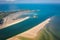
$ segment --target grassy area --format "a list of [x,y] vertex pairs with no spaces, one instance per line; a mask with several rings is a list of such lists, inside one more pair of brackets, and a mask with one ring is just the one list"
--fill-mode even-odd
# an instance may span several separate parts
[[35,39],[23,37],[19,37],[19,39],[24,40],[33,40]]
[[0,16],[0,19],[4,18],[2,17],[4,16]]

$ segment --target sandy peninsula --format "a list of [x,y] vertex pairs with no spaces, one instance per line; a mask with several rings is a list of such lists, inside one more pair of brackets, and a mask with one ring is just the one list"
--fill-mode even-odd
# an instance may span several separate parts
[[20,18],[17,19],[17,17],[21,15],[22,13],[27,12],[29,11],[22,11],[24,12],[19,12],[11,14],[8,16],[4,18],[4,22],[3,25],[0,25],[0,29],[2,29],[15,24],[23,21],[29,18],[30,17]]
[[36,37],[39,31],[48,23],[49,23],[50,18],[46,20],[40,24],[29,30],[17,35],[12,37],[6,40],[24,40],[22,39],[31,40],[35,40]]

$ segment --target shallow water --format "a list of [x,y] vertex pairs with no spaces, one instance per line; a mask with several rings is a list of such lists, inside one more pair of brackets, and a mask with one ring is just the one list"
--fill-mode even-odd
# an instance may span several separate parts
[[[33,16],[31,15],[28,16],[32,17],[22,22],[8,27],[4,29],[0,30],[0,39],[6,39],[12,36],[16,35],[29,29],[37,25],[45,20],[50,17],[54,15],[55,15],[59,14],[60,16],[59,12],[60,14],[60,4],[0,4],[0,11],[6,11],[19,10],[28,10],[26,9],[33,10],[37,10],[37,9],[41,11],[37,12],[36,11],[37,17],[38,18],[33,18]],[[5,7],[4,8],[4,6],[5,6]],[[34,12],[34,14],[35,14],[35,13]],[[4,37],[3,38],[3,36],[4,36]]]

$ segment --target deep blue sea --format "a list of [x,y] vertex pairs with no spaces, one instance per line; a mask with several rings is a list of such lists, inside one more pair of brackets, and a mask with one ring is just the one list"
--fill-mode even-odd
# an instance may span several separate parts
[[38,9],[48,11],[46,10],[51,11],[55,11],[53,10],[58,11],[60,8],[60,4],[0,4],[0,11],[10,11],[15,10],[19,10],[24,9],[22,10],[27,9],[31,9],[29,10],[36,9],[34,10]]
[[[4,38],[5,39],[25,31],[39,24],[48,18],[51,17],[51,16],[59,14],[60,15],[60,4],[0,4],[0,11],[13,11],[13,10],[41,10],[39,12],[36,12],[36,13],[38,17],[37,18],[30,18],[20,23],[13,25],[1,30],[0,31],[1,34],[0,35],[2,39]],[[7,31],[7,30],[9,30]],[[10,32],[8,33],[8,32]],[[4,35],[2,36],[2,35]],[[4,37],[3,37],[4,36]]]

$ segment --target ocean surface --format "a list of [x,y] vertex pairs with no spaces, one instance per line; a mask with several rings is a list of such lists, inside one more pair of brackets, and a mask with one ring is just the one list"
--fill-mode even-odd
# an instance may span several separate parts
[[19,10],[23,10],[21,9],[26,10],[27,9],[34,10],[38,9],[48,11],[46,10],[51,11],[58,11],[60,8],[60,4],[0,4],[0,11],[6,11]]
[[[37,18],[32,18],[34,17],[29,18],[29,19],[22,22],[8,27],[0,30],[0,39],[6,39],[20,33],[25,31],[39,24],[50,17],[56,15],[60,15],[60,4],[0,4],[0,11],[4,11],[2,12],[7,11],[20,10],[41,10],[38,12],[36,12],[32,14],[37,14]],[[30,16],[32,16],[31,14]],[[8,30],[8,31],[7,32],[7,30]],[[9,32],[9,33],[8,34],[8,32]],[[4,36],[4,37],[3,38],[3,36]]]

